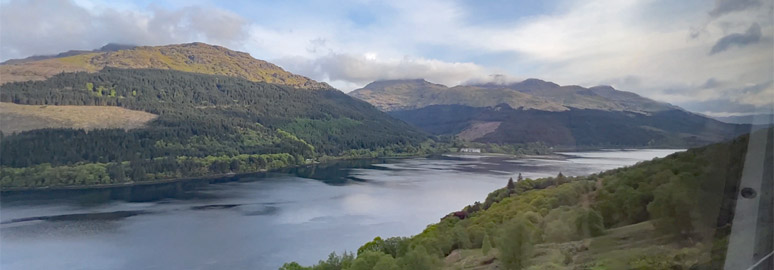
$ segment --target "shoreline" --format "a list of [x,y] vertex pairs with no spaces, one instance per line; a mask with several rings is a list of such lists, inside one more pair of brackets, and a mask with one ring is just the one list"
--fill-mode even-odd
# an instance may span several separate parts
[[527,159],[543,159],[562,160],[568,157],[565,155],[554,153],[539,155],[520,155],[516,154],[496,153],[464,153],[456,152],[454,153],[445,153],[440,155],[445,157],[460,158],[475,158],[479,157],[484,158],[497,157],[504,158]]
[[[153,181],[135,182],[130,182],[110,184],[64,186],[21,188],[9,188],[0,190],[0,194],[11,192],[40,191],[52,191],[75,190],[107,189],[111,188],[130,187],[160,184],[168,184],[177,182],[181,182],[197,180],[209,180],[225,178],[230,176],[234,177],[252,174],[269,172],[264,170],[265,171],[261,171],[242,173],[234,173],[220,174],[197,177],[186,177],[166,179]],[[293,167],[284,167],[280,169],[291,168]]]
[[[340,161],[353,160],[392,159],[401,159],[440,156],[454,158],[479,157],[485,158],[490,157],[496,157],[522,159],[536,159],[563,160],[570,157],[555,150],[551,153],[542,155],[521,155],[502,153],[471,153],[451,152],[420,155],[399,155],[383,157],[329,157],[322,161],[315,161],[301,165],[288,166],[269,170],[262,170],[251,172],[216,174],[197,177],[187,177],[164,179],[151,181],[118,183],[112,184],[84,185],[59,186],[14,188],[0,189],[0,195],[18,192],[48,192],[82,190],[94,190],[116,188],[146,186],[164,184],[170,184],[180,182],[186,182],[198,180],[208,181],[229,178],[233,178],[288,169],[305,167],[338,162]],[[672,149],[670,148],[633,148],[629,147],[619,149],[607,148],[585,149],[581,151],[628,150],[661,149]]]
[[385,157],[333,158],[329,157],[323,161],[316,161],[301,165],[286,166],[269,170],[263,170],[248,172],[217,174],[195,177],[186,177],[163,179],[151,181],[133,182],[129,182],[110,184],[86,185],[53,186],[41,187],[8,188],[0,189],[0,195],[17,192],[34,192],[88,190],[93,190],[128,187],[146,186],[164,184],[170,184],[180,182],[186,182],[198,180],[213,180],[238,177],[283,170],[297,168],[313,166],[322,164],[326,164],[349,160],[395,159],[400,159],[426,157],[431,155],[398,155],[394,156]]

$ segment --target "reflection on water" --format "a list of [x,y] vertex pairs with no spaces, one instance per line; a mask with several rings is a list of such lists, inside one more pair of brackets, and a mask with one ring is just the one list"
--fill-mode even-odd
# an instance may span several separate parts
[[566,175],[582,175],[627,165],[669,154],[677,150],[634,150],[573,153],[564,153],[562,159],[519,159],[477,156],[342,161],[275,172],[153,185],[86,190],[70,190],[39,192],[19,192],[3,194],[0,211],[0,269],[276,269],[284,262],[296,260],[304,264],[314,263],[332,251],[354,250],[374,237],[409,236],[417,233],[446,214],[473,202],[483,200],[489,192],[504,185],[508,178],[520,173],[531,178],[557,175],[560,171]]

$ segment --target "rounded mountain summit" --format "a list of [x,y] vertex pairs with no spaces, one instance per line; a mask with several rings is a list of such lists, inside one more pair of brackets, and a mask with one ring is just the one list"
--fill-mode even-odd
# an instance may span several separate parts
[[60,73],[79,72],[96,72],[106,67],[130,69],[164,69],[215,75],[221,75],[246,79],[252,81],[285,85],[305,89],[327,89],[332,87],[325,83],[315,81],[306,77],[291,73],[274,64],[251,57],[248,53],[231,50],[223,47],[196,42],[192,43],[160,46],[133,46],[109,44],[99,49],[91,51],[70,51],[51,56],[36,56],[19,60],[10,60],[0,64],[0,84],[23,81],[36,80],[43,80]]

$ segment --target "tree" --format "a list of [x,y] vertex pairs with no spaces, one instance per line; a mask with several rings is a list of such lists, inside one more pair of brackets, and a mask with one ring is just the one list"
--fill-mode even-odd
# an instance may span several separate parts
[[386,256],[381,256],[375,265],[374,264],[373,270],[398,270],[400,269],[398,265],[396,260],[391,256],[384,255]]
[[491,244],[488,234],[485,234],[482,244],[482,252],[485,256],[488,254],[492,247]]
[[399,259],[399,265],[401,269],[410,270],[421,270],[436,269],[439,263],[436,258],[428,254],[428,253],[424,246],[418,245],[412,249],[404,256]]
[[125,180],[126,174],[122,164],[111,164],[111,165],[107,167],[108,173],[111,179],[112,179],[116,182],[124,182]]
[[454,226],[453,231],[454,236],[457,248],[466,249],[472,248],[472,244],[470,240],[470,238],[465,228],[458,223],[458,224]]
[[289,263],[285,263],[281,268],[280,266],[279,270],[308,270],[311,268],[301,266],[301,265],[296,262],[293,262]]
[[510,177],[506,186],[507,189],[512,192],[515,188],[515,186],[512,176],[511,179]]
[[568,182],[568,179],[561,173],[563,172],[559,172],[556,178],[556,184],[559,185],[563,184]]
[[368,242],[360,247],[359,247],[357,251],[357,255],[363,254],[364,253],[370,251],[382,252],[384,248],[384,241],[381,237],[377,236],[372,241]]
[[524,180],[521,173],[519,173],[517,178],[517,182],[520,182]]
[[531,258],[533,241],[532,237],[534,228],[527,221],[517,218],[509,222],[505,227],[501,240],[498,244],[498,248],[500,249],[500,259],[507,268],[508,269],[518,270],[522,269],[526,266],[530,256]]
[[334,252],[332,252],[326,261],[319,261],[318,265],[313,268],[316,270],[339,270],[348,269],[351,267],[354,260],[354,255],[346,253],[346,252],[339,256]]
[[358,255],[357,258],[353,261],[351,267],[347,268],[347,270],[370,270],[375,268],[376,264],[380,261],[382,257],[391,257],[391,256],[380,252],[372,251],[366,251]]
[[576,219],[575,224],[577,234],[586,237],[594,237],[602,235],[604,232],[604,224],[602,216],[596,211],[592,209],[583,209]]
[[230,164],[230,168],[231,172],[239,172],[241,167],[241,164],[238,159],[233,159]]
[[693,222],[697,217],[698,203],[695,198],[695,193],[700,191],[692,187],[686,183],[672,182],[657,188],[654,192],[654,199],[647,207],[648,211],[655,220],[653,225],[661,231],[669,233],[677,233],[687,237],[694,232],[694,227]]

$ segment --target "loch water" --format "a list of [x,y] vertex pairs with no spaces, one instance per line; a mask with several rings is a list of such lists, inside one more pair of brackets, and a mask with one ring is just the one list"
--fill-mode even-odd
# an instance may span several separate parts
[[419,233],[429,224],[438,222],[441,217],[476,201],[483,201],[488,193],[505,185],[508,179],[520,173],[526,178],[553,176],[560,172],[566,175],[586,175],[668,155],[681,150],[650,149],[646,150],[614,150],[562,153],[562,158],[517,158],[498,156],[455,155],[428,158],[386,159],[342,161],[264,173],[129,187],[77,190],[10,192],[0,196],[0,269],[275,269],[292,260],[307,266],[325,258],[331,252],[355,251],[359,246],[375,237],[409,236]]

